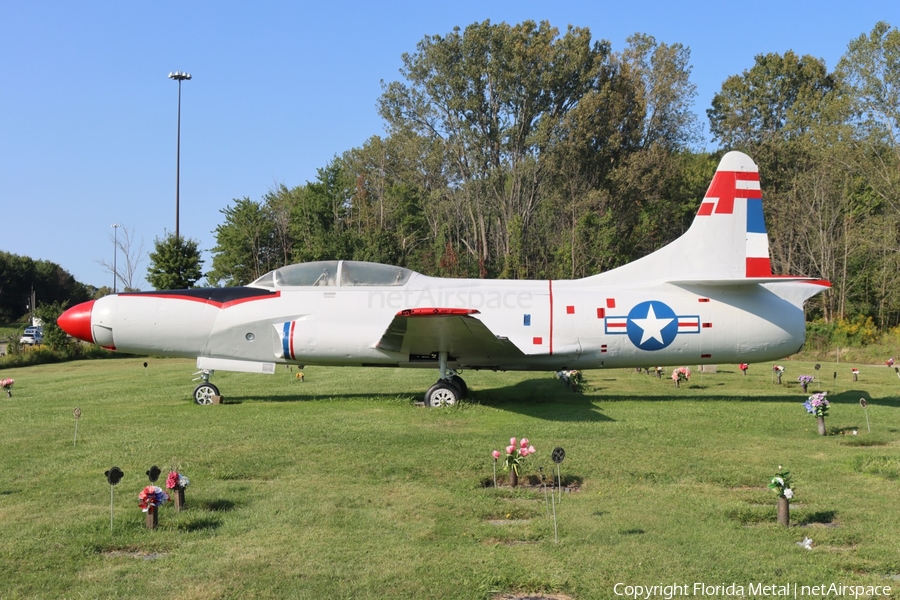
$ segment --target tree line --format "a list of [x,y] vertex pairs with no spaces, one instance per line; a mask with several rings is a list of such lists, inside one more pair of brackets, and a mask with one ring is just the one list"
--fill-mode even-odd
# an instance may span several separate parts
[[789,52],[757,55],[751,67],[726,79],[706,112],[716,150],[703,151],[699,122],[691,109],[697,93],[690,77],[690,49],[641,34],[631,35],[622,51],[593,38],[589,29],[570,26],[562,33],[548,23],[493,24],[487,21],[421,39],[415,50],[402,56],[401,80],[383,83],[378,109],[388,132],[334,157],[306,185],[274,188],[261,199],[237,198],[222,210],[208,282],[229,285],[245,284],[286,263],[342,258],[398,264],[431,275],[458,277],[576,278],[612,269],[644,255],[677,238],[689,226],[721,155],[730,149],[746,152],[759,164],[774,272],[830,279],[833,289],[809,302],[810,314],[827,321],[871,316],[883,328],[900,323],[900,278],[897,267],[900,225],[900,32],[883,21],[847,44],[847,51],[831,71],[821,58]]
[[0,251],[0,323],[11,323],[28,314],[36,314],[36,308],[42,305],[73,303],[85,301],[92,297],[96,289],[78,282],[58,264],[43,260],[35,260],[31,258]]

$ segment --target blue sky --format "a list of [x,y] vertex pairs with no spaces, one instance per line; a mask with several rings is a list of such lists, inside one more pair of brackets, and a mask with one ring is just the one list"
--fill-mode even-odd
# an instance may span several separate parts
[[[198,240],[209,268],[215,228],[223,220],[220,211],[236,198],[258,199],[280,183],[292,187],[314,180],[318,167],[385,130],[375,108],[383,81],[398,80],[402,53],[413,52],[421,38],[488,19],[493,22],[548,21],[563,32],[568,24],[589,28],[594,38],[610,40],[614,51],[622,51],[627,37],[637,31],[655,36],[658,41],[691,48],[692,80],[698,89],[695,108],[705,126],[705,111],[726,77],[751,68],[756,54],[791,51],[823,58],[832,70],[852,39],[870,31],[879,19],[900,26],[900,5],[897,0],[845,1],[675,2],[542,1],[366,2],[105,2],[6,2],[0,10],[0,51],[3,57],[0,105],[0,250],[56,262],[85,284],[112,286],[112,276],[97,261],[113,259],[112,223],[120,223],[152,250],[155,238],[175,229],[175,193],[177,84],[166,77],[178,69],[193,75],[182,87],[180,233]],[[147,263],[146,258],[138,274],[144,290]]]

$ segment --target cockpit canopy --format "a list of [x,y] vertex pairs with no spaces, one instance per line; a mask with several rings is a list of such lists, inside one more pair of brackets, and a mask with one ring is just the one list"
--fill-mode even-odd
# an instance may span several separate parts
[[274,288],[314,286],[339,286],[343,287],[362,286],[404,286],[414,272],[405,268],[375,263],[341,260],[311,262],[285,266],[265,274],[250,285],[255,287]]

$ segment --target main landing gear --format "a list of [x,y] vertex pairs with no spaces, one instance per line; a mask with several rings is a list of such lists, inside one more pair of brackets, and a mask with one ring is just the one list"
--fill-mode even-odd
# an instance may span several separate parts
[[217,387],[209,382],[210,377],[214,372],[210,370],[202,370],[194,375],[201,375],[193,381],[201,379],[202,383],[197,386],[193,393],[194,400],[197,404],[204,405],[208,405],[213,403],[213,396],[220,396],[219,391]]
[[439,352],[440,372],[441,375],[439,380],[427,390],[424,396],[424,402],[427,407],[451,406],[456,404],[459,400],[468,396],[468,389],[465,382],[454,370],[450,369],[446,366],[447,358],[447,351]]

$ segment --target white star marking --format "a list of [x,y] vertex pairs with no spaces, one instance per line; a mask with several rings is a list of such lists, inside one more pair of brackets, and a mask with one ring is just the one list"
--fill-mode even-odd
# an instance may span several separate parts
[[657,318],[653,309],[653,305],[651,304],[648,311],[647,317],[643,319],[631,319],[636,325],[642,329],[643,333],[639,346],[641,346],[650,339],[656,339],[662,344],[664,342],[661,330],[671,323],[675,319],[669,318]]

